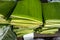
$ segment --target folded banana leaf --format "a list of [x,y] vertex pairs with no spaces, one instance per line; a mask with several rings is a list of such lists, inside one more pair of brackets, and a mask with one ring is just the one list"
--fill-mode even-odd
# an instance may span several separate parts
[[[41,34],[55,34],[58,30],[59,27],[60,29],[60,2],[56,0],[55,2],[55,0],[53,1],[53,0],[46,3],[42,3],[42,11],[44,15],[45,23],[46,23],[42,30]],[[46,29],[45,30],[45,28],[46,28]]]
[[23,19],[28,19],[36,21],[42,23],[42,16],[41,9],[41,5],[40,7],[41,3],[38,1],[40,0],[23,0],[18,2],[16,7],[14,11],[11,16],[17,18],[23,18],[21,19],[25,18]]
[[34,32],[33,29],[25,28],[21,28],[17,29],[14,29],[14,31],[17,35],[17,37],[20,37],[27,34]]
[[44,16],[45,18],[46,23],[49,24],[60,24],[60,2],[50,2],[46,3],[42,3]]
[[8,24],[9,23],[8,20],[6,22],[6,19],[8,19],[10,20],[9,17],[11,14],[13,10],[13,8],[16,3],[15,1],[9,1],[3,0],[5,1],[1,0],[0,1],[0,24]]
[[0,15],[0,24],[8,24],[8,20],[7,22],[4,18],[3,20],[3,15]]
[[[23,36],[25,34],[33,32],[33,28],[34,29],[38,27],[40,26],[38,25],[42,25],[42,16],[41,7],[41,3],[39,1],[41,0],[21,0],[20,2],[19,0],[14,11],[11,16],[12,20],[11,21],[11,25],[14,25],[14,31],[15,31],[18,37],[19,36]],[[19,32],[16,32],[17,30]]]
[[1,23],[0,28],[0,40],[17,40],[17,38],[15,34],[12,30],[10,26],[11,25],[3,25],[5,24],[2,25]]
[[[0,0],[0,15],[1,13],[0,18],[1,16],[2,14],[3,18],[7,18],[12,14],[10,13],[14,10],[12,10],[16,2],[14,1],[5,1],[7,0],[2,1]],[[0,19],[0,20],[1,20],[2,19]]]

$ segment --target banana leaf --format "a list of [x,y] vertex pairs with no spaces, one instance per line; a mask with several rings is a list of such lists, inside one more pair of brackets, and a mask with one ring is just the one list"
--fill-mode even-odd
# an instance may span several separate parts
[[8,25],[0,24],[0,40],[17,40],[17,38],[13,31],[12,30],[10,26],[11,25]]
[[[60,12],[60,2],[56,1],[58,2],[54,1],[50,1],[46,3],[42,3],[42,11],[44,15],[45,23],[44,28],[43,26],[41,34],[55,34],[58,30],[59,27],[60,29],[60,14],[59,16]],[[45,28],[46,28],[46,29],[45,30]],[[52,28],[52,29],[51,30],[51,28]],[[38,33],[39,33],[39,32],[38,31]]]
[[[13,10],[13,8],[16,3],[15,1],[8,1],[4,0],[6,1],[0,0],[0,24],[8,24],[10,22],[6,19],[9,19],[10,20],[9,16],[10,16]],[[6,20],[7,20],[7,21],[6,22]]]
[[[40,0],[23,0],[18,2],[16,7],[14,11],[11,16],[13,17],[22,18],[33,20],[35,21],[35,20],[40,22],[41,24],[42,22],[42,16],[41,9],[41,5],[40,7],[41,3],[38,1]],[[31,4],[32,4],[32,5],[31,6]]]
[[[14,30],[19,38],[20,35],[21,36],[22,36],[29,33],[33,32],[35,28],[39,27],[39,25],[42,25],[42,17],[41,6],[41,2],[40,4],[39,0],[21,0],[20,2],[19,0],[14,11],[11,16],[12,20],[11,21],[11,25],[15,26],[14,27]],[[19,30],[20,30],[20,31],[19,32]],[[16,31],[17,31],[17,32],[16,33]]]
[[46,23],[49,24],[60,24],[60,14],[59,16],[60,12],[60,2],[49,2],[47,3],[42,3],[44,16],[45,18]]
[[[2,18],[7,18],[12,14],[10,13],[14,10],[12,10],[16,2],[14,1],[0,1],[0,14],[4,17]],[[0,18],[0,20],[1,20],[1,19]]]
[[26,29],[28,28],[20,28],[18,29],[14,29],[14,31],[17,35],[17,37],[20,37],[27,34],[34,32],[33,29],[28,29],[30,28]]
[[1,14],[0,17],[0,24],[7,24],[9,22],[7,21],[5,19],[4,20],[2,15]]
[[49,29],[51,30],[46,30],[41,32],[40,34],[54,34],[59,30],[57,29]]

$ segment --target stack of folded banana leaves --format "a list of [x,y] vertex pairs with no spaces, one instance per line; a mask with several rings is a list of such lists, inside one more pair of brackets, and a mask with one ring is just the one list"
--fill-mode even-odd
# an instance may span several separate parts
[[6,20],[10,15],[13,7],[15,3],[14,1],[0,1],[0,23],[8,23]]
[[49,3],[42,3],[42,8],[45,20],[46,23],[43,29],[42,30],[41,34],[55,34],[58,30],[59,27],[60,29],[60,1],[56,0],[52,1],[47,2]]
[[[7,17],[9,17],[12,9],[15,4],[13,1],[0,1],[0,40],[17,40],[16,37],[16,36],[12,30],[8,20],[7,19],[11,20]],[[9,15],[8,16],[8,14],[9,14]]]
[[15,26],[14,27],[14,30],[16,33],[18,37],[22,36],[26,34],[34,32],[34,29],[38,27],[40,26],[38,25],[42,25],[42,19],[41,6],[41,2],[40,4],[39,0],[21,0],[20,2],[19,0],[14,11],[11,16],[12,20],[11,21],[11,25]]

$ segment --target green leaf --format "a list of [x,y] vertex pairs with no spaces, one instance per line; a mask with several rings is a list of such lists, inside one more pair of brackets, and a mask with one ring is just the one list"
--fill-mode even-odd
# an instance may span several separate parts
[[12,13],[10,13],[15,4],[15,2],[13,1],[0,1],[0,14],[2,14],[4,18],[5,16],[6,18]]
[[[60,2],[49,2],[49,3],[43,3],[42,6],[43,8],[44,17],[46,22],[48,22],[49,20],[50,22],[53,21],[53,22],[57,20],[57,21],[60,21]],[[50,21],[50,20],[52,20]]]
[[[19,36],[23,36],[25,34],[33,32],[35,28],[39,27],[39,25],[42,25],[42,11],[41,11],[41,3],[40,3],[40,0],[22,0],[17,2],[18,2],[14,11],[13,11],[13,13],[12,13],[11,18],[13,19],[11,20],[11,25],[14,25],[14,28],[17,28],[17,29],[14,29],[16,33],[19,38]],[[18,28],[20,31],[17,32]],[[27,28],[23,30],[23,28]],[[21,30],[20,28],[22,28]],[[24,32],[23,32],[24,31]]]
[[17,40],[16,36],[12,30],[10,26],[11,25],[0,25],[1,26],[3,27],[1,28],[0,29],[1,29],[0,31],[1,33],[0,32],[1,36],[0,34],[0,40]]
[[[42,3],[42,11],[44,15],[44,18],[46,23],[42,29],[41,35],[42,34],[55,34],[58,30],[59,27],[60,29],[59,25],[60,27],[60,14],[59,16],[60,12],[60,2],[49,2],[47,3]],[[43,29],[43,28],[47,28],[48,29]],[[52,28],[52,29],[51,30],[51,28]]]
[[[30,20],[37,20],[37,21],[40,21],[40,23],[42,23],[42,12],[41,12],[41,3],[39,2],[39,0],[22,0],[22,1],[18,1],[17,5],[13,13],[12,13],[12,17],[22,18],[21,17],[26,19],[30,19]],[[13,18],[12,19],[13,19]]]

